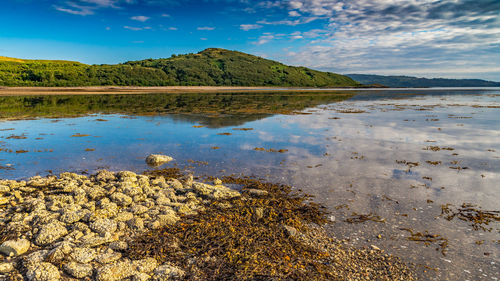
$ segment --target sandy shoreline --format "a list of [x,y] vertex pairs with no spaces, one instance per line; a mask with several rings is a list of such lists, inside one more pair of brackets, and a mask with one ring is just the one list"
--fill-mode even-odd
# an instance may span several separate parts
[[[36,95],[67,95],[118,94],[137,94],[160,93],[209,93],[231,91],[245,91],[260,92],[273,91],[300,92],[315,91],[319,90],[326,91],[338,91],[344,89],[330,89],[308,88],[267,87],[255,87],[203,86],[182,86],[148,87],[102,86],[93,86],[89,87],[0,87],[0,96],[13,96]],[[353,88],[345,88],[345,90]]]

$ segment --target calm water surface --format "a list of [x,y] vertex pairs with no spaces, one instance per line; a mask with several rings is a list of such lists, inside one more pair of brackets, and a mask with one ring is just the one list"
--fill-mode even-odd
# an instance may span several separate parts
[[[149,169],[143,161],[149,153],[163,153],[175,158],[175,165],[199,175],[218,175],[243,174],[286,183],[315,196],[315,200],[327,206],[334,221],[330,228],[332,235],[358,247],[374,245],[415,264],[422,280],[498,280],[500,276],[500,225],[497,220],[476,230],[470,222],[457,218],[446,220],[441,207],[447,204],[453,212],[465,203],[474,205],[473,210],[500,211],[500,90],[454,90],[410,90],[366,91],[332,94],[313,93],[296,98],[289,95],[273,94],[272,98],[254,94],[205,95],[166,101],[145,102],[141,105],[155,110],[138,110],[136,102],[132,105],[104,98],[91,104],[66,98],[3,98],[0,109],[0,162],[0,178],[24,179],[35,175],[70,171],[91,173],[99,169],[143,171]],[[431,238],[427,243],[410,240],[412,233],[426,235]],[[287,150],[283,153],[261,151],[256,148]],[[64,113],[53,109],[64,106],[68,109]]]

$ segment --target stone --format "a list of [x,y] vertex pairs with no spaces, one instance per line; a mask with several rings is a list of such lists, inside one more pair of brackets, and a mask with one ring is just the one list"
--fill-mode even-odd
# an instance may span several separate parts
[[49,244],[57,240],[68,233],[66,228],[61,222],[54,220],[53,221],[47,224],[43,225],[42,226],[35,239],[35,244],[42,246],[48,244]]
[[195,192],[203,196],[214,199],[228,199],[240,196],[242,195],[237,191],[224,186],[214,186],[202,183],[195,182],[192,186]]
[[98,202],[96,209],[92,217],[94,217],[91,219],[106,218],[110,218],[116,216],[118,213],[118,205],[112,202],[110,202],[108,198],[104,198]]
[[144,223],[142,219],[137,217],[134,218],[134,219],[127,221],[128,226],[134,230],[140,231],[144,230]]
[[74,244],[70,242],[66,241],[64,241],[59,243],[49,252],[48,257],[51,262],[60,261],[64,259],[66,255],[70,254],[74,248]]
[[10,198],[0,197],[0,206],[3,205],[8,204],[10,200],[8,199]]
[[113,233],[116,231],[117,227],[117,222],[113,220],[109,219],[98,219],[90,224],[90,228],[95,232],[98,233],[103,236],[107,233]]
[[116,221],[121,222],[127,221],[133,219],[133,214],[130,212],[125,211],[118,213],[118,214],[115,219]]
[[152,258],[144,258],[146,259],[136,260],[132,261],[133,266],[134,266],[136,271],[143,273],[150,273],[158,267],[158,263],[157,263],[156,259]]
[[85,264],[90,262],[96,258],[96,250],[92,248],[74,248],[72,253],[70,255],[73,260],[79,263],[83,263]]
[[268,195],[268,191],[259,189],[246,189],[246,190],[250,196],[256,197],[260,197]]
[[112,242],[116,241],[118,239],[114,236],[108,236],[102,237],[89,234],[81,238],[81,245],[84,247],[91,247],[91,248],[95,247]]
[[23,254],[28,251],[31,245],[30,241],[25,239],[17,239],[15,240],[10,240],[6,241],[0,245],[0,253],[1,253],[7,256],[18,256]]
[[164,164],[173,160],[173,158],[169,156],[158,154],[152,154],[148,156],[147,155],[146,162],[147,164],[155,167],[160,166]]
[[95,176],[96,180],[101,181],[102,181],[106,182],[111,181],[116,179],[114,174],[113,173],[106,170],[101,170],[103,171],[99,171]]
[[26,268],[32,267],[37,264],[42,263],[46,258],[48,256],[49,252],[48,250],[41,250],[31,253],[24,258],[24,264]]
[[145,273],[138,273],[133,276],[132,277],[132,281],[145,281],[151,279],[151,276]]
[[92,273],[93,269],[92,265],[87,264],[83,264],[75,262],[70,262],[65,264],[64,265],[64,271],[70,275],[76,278],[84,278],[90,276]]
[[10,192],[10,188],[8,186],[4,185],[0,185],[0,194],[6,193]]
[[127,242],[123,241],[116,241],[109,244],[109,248],[110,248],[117,251],[122,251],[128,249],[128,245]]
[[179,215],[178,217],[174,210],[169,210],[171,211],[167,214],[159,215],[157,216],[157,220],[161,228],[162,227],[168,225],[172,225],[176,223],[176,222],[180,220]]
[[111,195],[111,200],[120,206],[127,206],[131,204],[132,204],[133,200],[131,197],[125,194],[118,192],[116,192]]
[[108,264],[114,262],[118,260],[122,257],[122,254],[118,252],[114,252],[112,249],[108,249],[108,250],[102,253],[97,256],[96,261],[102,264]]
[[298,234],[298,230],[295,228],[291,226],[285,225],[283,227],[285,231],[288,235],[288,236],[292,237],[296,237]]
[[72,224],[79,221],[85,216],[86,212],[81,210],[64,210],[59,220],[61,221],[68,224]]
[[133,268],[130,261],[125,260],[123,261],[115,262],[115,263],[103,266],[97,270],[96,276],[96,280],[101,281],[111,281],[122,280],[132,276],[137,273]]
[[28,268],[28,270],[26,273],[26,277],[31,281],[56,281],[60,280],[60,274],[57,268],[57,267],[50,263],[46,262],[41,262],[43,263],[36,264],[32,267]]
[[158,280],[158,281],[162,280],[166,280],[178,278],[182,278],[184,276],[185,272],[181,269],[169,263],[165,263],[154,270],[153,280]]
[[8,273],[14,270],[14,264],[12,263],[0,263],[0,272],[1,274]]

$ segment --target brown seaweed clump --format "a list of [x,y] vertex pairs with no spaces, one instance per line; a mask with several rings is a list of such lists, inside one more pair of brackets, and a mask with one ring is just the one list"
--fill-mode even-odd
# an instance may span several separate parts
[[481,230],[490,232],[493,228],[488,226],[492,223],[496,222],[500,222],[500,211],[489,211],[483,210],[475,205],[470,203],[464,203],[459,207],[457,208],[450,204],[442,205],[441,208],[441,214],[446,220],[450,221],[455,218],[468,222],[474,230]]
[[184,280],[370,280],[414,280],[414,273],[397,258],[385,254],[381,251],[362,250],[350,248],[328,237],[320,226],[327,223],[326,213],[323,207],[311,201],[309,196],[293,192],[290,186],[262,182],[257,179],[225,177],[221,181],[226,184],[241,185],[242,196],[230,199],[220,200],[205,198],[205,210],[196,215],[187,215],[174,225],[150,231],[132,241],[126,254],[132,258],[152,257],[161,262],[169,262],[185,269]]

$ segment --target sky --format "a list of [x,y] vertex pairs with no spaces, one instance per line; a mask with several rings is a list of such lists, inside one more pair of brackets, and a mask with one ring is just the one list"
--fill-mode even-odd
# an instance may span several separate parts
[[500,81],[500,0],[268,0],[204,0],[200,1],[152,0],[2,0],[0,4],[0,56],[23,58],[73,60],[91,64],[108,64],[150,58],[164,58],[176,54],[195,53],[210,47],[215,47],[241,51],[286,63],[339,73],[358,73],[388,75],[409,75],[421,77],[472,78]]

